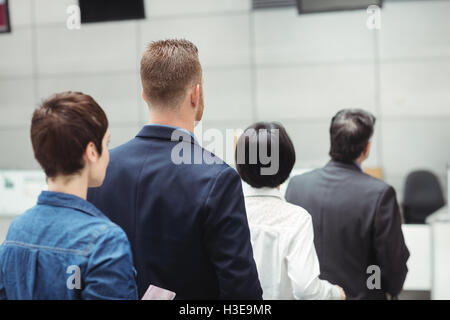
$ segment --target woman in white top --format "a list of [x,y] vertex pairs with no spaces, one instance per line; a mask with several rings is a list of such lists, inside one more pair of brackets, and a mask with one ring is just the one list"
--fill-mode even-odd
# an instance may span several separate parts
[[300,207],[286,202],[280,192],[279,187],[289,176],[295,162],[295,152],[292,142],[281,124],[275,123],[259,122],[246,129],[239,139],[236,146],[236,167],[244,182],[244,194],[254,256],[263,292],[263,299],[345,299],[345,294],[341,288],[326,281],[319,279],[320,270],[319,263],[313,242],[314,238],[312,220],[308,212]]

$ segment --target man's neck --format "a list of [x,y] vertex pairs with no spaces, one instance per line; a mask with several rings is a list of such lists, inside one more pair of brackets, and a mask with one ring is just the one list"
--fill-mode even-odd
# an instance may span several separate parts
[[156,124],[167,125],[181,128],[187,130],[192,133],[194,132],[194,121],[184,119],[184,118],[174,114],[169,113],[167,114],[159,114],[154,112],[150,112],[149,120],[149,124]]
[[363,161],[367,158],[364,157],[362,156],[360,157],[354,161],[355,165],[357,165],[360,170],[363,171],[362,166]]

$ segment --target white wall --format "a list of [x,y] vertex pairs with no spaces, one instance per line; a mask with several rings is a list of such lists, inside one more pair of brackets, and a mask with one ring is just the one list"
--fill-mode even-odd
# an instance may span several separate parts
[[10,217],[4,217],[0,216],[0,243],[1,243],[5,240],[9,226],[12,220],[12,218]]
[[66,8],[73,0],[10,0],[13,33],[0,36],[0,168],[37,168],[29,140],[29,123],[33,108],[50,93],[67,90],[80,90],[93,95],[106,111],[111,123],[112,147],[133,137],[146,120],[146,108],[140,99],[140,87],[138,71],[140,55],[147,42],[168,37],[186,37],[198,45],[204,70],[206,109],[203,128],[242,128],[257,120],[278,120],[285,124],[295,144],[298,156],[297,166],[321,166],[328,160],[328,127],[331,116],[343,107],[363,107],[377,114],[378,123],[372,155],[367,165],[379,165],[384,168],[387,180],[401,192],[403,180],[408,172],[417,168],[428,168],[438,174],[445,186],[446,165],[450,154],[450,1],[418,1],[386,2],[382,10],[382,24],[379,33],[366,29],[366,11],[315,14],[299,16],[294,8],[252,12],[250,0],[191,0],[146,0],[147,20],[83,25],[80,31],[70,31],[65,28]]

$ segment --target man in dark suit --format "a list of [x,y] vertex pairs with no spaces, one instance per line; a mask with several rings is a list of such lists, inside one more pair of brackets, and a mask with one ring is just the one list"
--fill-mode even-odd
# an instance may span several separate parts
[[315,233],[314,240],[319,259],[321,272],[320,278],[325,279],[342,287],[345,291],[348,299],[385,299],[389,296],[394,297],[400,293],[408,270],[406,264],[409,257],[409,252],[405,244],[401,228],[401,219],[395,191],[391,186],[362,172],[361,164],[368,157],[376,118],[366,111],[358,109],[347,109],[338,112],[332,120],[330,131],[331,141],[330,155],[332,160],[323,168],[292,178],[286,191],[286,200],[304,208],[311,214]]
[[214,155],[201,147],[193,135],[194,123],[202,118],[203,109],[202,74],[197,47],[187,40],[166,40],[151,43],[144,53],[141,62],[141,77],[143,89],[143,97],[149,107],[150,122],[132,140],[110,151],[110,164],[102,187],[90,190],[88,199],[123,229],[127,234],[132,247],[140,298],[151,284],[175,292],[178,299],[262,299],[262,292],[253,256],[240,177],[236,171]]

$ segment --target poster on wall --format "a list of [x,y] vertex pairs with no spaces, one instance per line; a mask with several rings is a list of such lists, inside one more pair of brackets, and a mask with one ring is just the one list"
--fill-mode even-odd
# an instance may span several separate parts
[[8,0],[0,0],[0,33],[10,32],[11,31],[10,24],[9,15],[8,4]]
[[47,186],[45,174],[40,170],[0,170],[0,216],[14,216],[22,214],[28,209],[34,206],[41,191],[46,190]]

